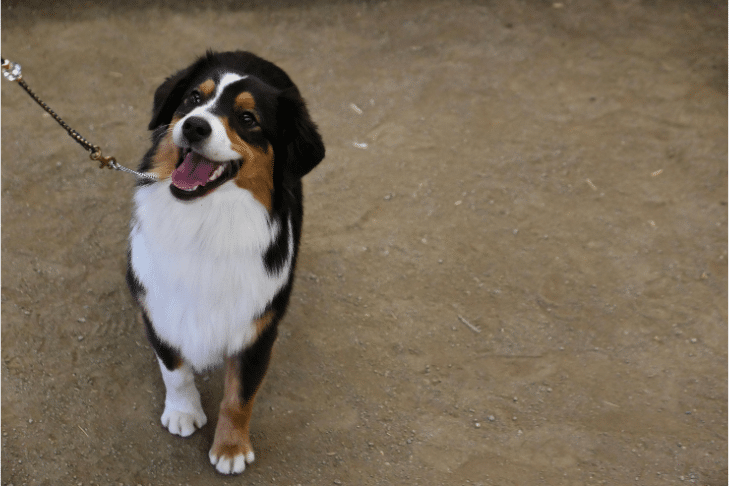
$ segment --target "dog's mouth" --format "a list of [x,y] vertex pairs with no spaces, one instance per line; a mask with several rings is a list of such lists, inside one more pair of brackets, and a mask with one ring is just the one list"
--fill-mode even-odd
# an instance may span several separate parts
[[240,159],[221,163],[212,161],[189,149],[183,149],[180,159],[171,175],[171,184],[170,189],[173,195],[180,199],[187,200],[194,199],[205,195],[234,177],[242,165]]

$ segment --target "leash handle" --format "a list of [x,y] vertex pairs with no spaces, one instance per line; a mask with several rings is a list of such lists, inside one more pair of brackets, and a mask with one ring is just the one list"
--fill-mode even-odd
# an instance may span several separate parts
[[65,121],[32,91],[22,78],[22,69],[20,65],[5,58],[0,58],[2,62],[2,71],[3,77],[8,80],[17,82],[37,104],[39,104],[61,127],[65,129],[70,136],[86,150],[90,152],[90,159],[100,163],[99,168],[105,168],[120,170],[133,174],[139,177],[155,180],[158,178],[150,174],[141,173],[127,168],[117,163],[113,156],[103,156],[100,147],[91,143],[75,130],[65,123]]
[[22,79],[21,66],[6,59],[2,57],[2,73],[4,77],[10,81],[14,81]]

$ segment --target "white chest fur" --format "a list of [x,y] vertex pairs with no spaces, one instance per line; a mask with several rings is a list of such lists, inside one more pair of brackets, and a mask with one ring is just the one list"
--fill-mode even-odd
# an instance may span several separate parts
[[135,206],[130,239],[132,268],[146,290],[142,303],[160,339],[180,352],[183,358],[198,371],[218,364],[225,357],[238,351],[256,338],[256,328],[252,321],[263,312],[266,306],[289,278],[293,252],[293,240],[290,221],[283,223],[289,225],[288,257],[281,272],[271,275],[266,270],[262,256],[281,229],[279,223],[271,221],[265,208],[248,192],[228,182],[205,197],[187,202],[180,201],[170,194],[169,181],[138,187],[134,197]]

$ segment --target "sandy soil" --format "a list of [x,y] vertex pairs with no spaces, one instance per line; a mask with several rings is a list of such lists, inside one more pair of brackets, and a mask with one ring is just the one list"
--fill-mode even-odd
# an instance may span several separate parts
[[340,2],[298,3],[139,2],[116,8],[88,0],[2,2],[2,54],[22,64],[27,82],[76,129],[126,165],[135,166],[148,145],[146,129],[154,87],[206,49],[249,49],[280,64],[297,81],[326,140],[328,158],[306,179],[307,215],[296,287],[269,374],[257,401],[252,429],[258,459],[239,479],[217,475],[206,459],[221,393],[220,371],[198,377],[209,424],[188,440],[171,436],[158,424],[164,400],[162,381],[123,282],[132,177],[99,169],[76,144],[17,87],[2,81],[2,485],[390,485],[726,485],[727,479],[727,3],[676,1]]

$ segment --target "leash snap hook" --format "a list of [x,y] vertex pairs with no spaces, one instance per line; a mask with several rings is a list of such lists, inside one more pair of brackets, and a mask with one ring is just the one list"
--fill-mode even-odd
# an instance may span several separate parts
[[103,157],[100,147],[94,145],[93,151],[90,155],[91,160],[99,161],[100,165],[99,166],[100,169],[107,168],[112,169],[116,167],[116,161],[113,156],[109,156]]

